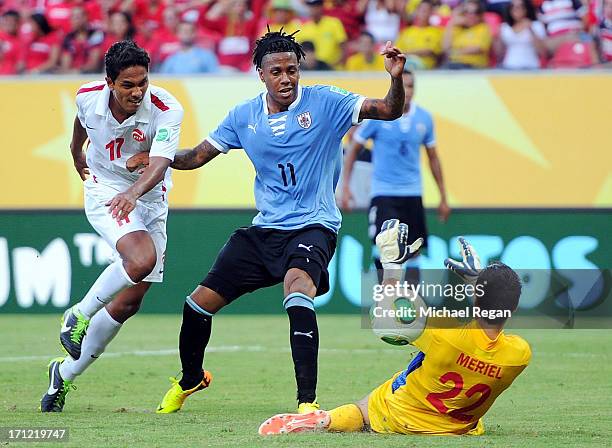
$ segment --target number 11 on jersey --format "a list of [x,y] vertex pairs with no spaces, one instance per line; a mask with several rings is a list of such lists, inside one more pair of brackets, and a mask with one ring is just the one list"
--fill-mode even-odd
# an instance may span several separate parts
[[[295,186],[296,184],[295,169],[293,164],[291,163],[287,163],[286,165],[289,171],[290,175],[290,179],[291,185]],[[279,162],[278,167],[280,169],[283,182],[283,183],[285,187],[289,185],[288,179],[285,170],[285,165],[280,163]]]

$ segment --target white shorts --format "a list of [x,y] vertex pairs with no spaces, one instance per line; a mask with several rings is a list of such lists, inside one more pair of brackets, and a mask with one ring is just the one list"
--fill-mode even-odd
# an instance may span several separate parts
[[84,202],[87,219],[95,230],[109,245],[115,252],[116,259],[120,258],[116,250],[116,243],[120,238],[129,233],[142,230],[148,232],[154,243],[157,255],[156,267],[143,281],[150,282],[163,282],[164,261],[167,241],[166,226],[168,211],[168,202],[146,202],[138,201],[136,207],[129,215],[127,220],[120,223],[113,219],[108,208],[105,204],[113,198],[119,191],[93,181],[89,179],[84,183],[85,189]]

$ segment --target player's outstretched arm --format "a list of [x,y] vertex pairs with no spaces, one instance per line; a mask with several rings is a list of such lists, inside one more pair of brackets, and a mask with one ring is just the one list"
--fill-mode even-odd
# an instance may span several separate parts
[[392,46],[389,40],[381,53],[385,58],[385,69],[391,76],[391,85],[387,94],[384,99],[366,99],[363,103],[360,112],[359,119],[393,120],[399,118],[402,114],[405,100],[405,96],[402,78],[406,58],[397,47]]
[[200,167],[207,163],[221,153],[220,151],[216,149],[213,145],[206,140],[205,140],[191,150],[182,150],[177,153],[174,160],[170,166],[175,169],[180,170],[192,170]]
[[70,148],[75,168],[83,181],[86,180],[86,176],[89,175],[89,170],[86,162],[86,158],[82,148],[88,136],[78,117],[75,117],[73,128],[72,141],[71,139]]

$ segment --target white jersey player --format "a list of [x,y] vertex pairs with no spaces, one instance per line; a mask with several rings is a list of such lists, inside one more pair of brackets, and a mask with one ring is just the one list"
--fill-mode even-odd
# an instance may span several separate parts
[[[105,57],[107,80],[83,85],[76,94],[77,115],[75,119],[71,147],[75,168],[85,183],[85,212],[91,225],[117,253],[116,260],[104,270],[82,300],[64,313],[59,340],[69,356],[52,360],[49,366],[49,387],[41,402],[41,412],[61,412],[73,380],[98,358],[126,320],[136,313],[151,282],[162,282],[166,243],[167,193],[171,186],[169,165],[173,161],[178,145],[183,109],[176,99],[163,89],[149,84],[148,77],[149,58],[146,52],[131,41],[122,41],[111,46]],[[132,155],[149,151],[150,165],[139,173],[129,172],[125,163]],[[83,145],[88,138],[87,151],[83,152]]]

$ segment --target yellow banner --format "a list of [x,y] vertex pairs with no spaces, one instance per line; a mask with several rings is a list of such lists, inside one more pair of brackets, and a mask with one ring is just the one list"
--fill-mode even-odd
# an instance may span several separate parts
[[[438,146],[451,205],[471,207],[518,207],[522,206],[583,207],[612,207],[612,76],[597,73],[555,74],[482,74],[476,73],[436,74],[425,73],[417,75],[415,100],[434,115]],[[66,80],[50,79],[20,81],[14,79],[0,82],[2,129],[2,161],[0,175],[4,184],[0,198],[0,208],[35,208],[78,207],[82,206],[82,186],[71,160],[69,145],[76,108],[74,98],[79,85],[92,79]],[[198,143],[216,126],[232,106],[261,92],[264,86],[253,76],[229,76],[224,78],[154,79],[154,83],[166,88],[180,100],[186,111],[180,146],[189,147]],[[207,166],[192,172],[175,172],[170,205],[177,207],[253,207],[253,168],[243,151],[232,151],[227,155],[221,155]],[[303,77],[304,84],[333,84],[370,97],[385,97],[389,80],[385,75],[347,76],[335,75],[324,78]],[[424,156],[425,203],[432,206],[438,201],[437,191]]]

